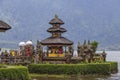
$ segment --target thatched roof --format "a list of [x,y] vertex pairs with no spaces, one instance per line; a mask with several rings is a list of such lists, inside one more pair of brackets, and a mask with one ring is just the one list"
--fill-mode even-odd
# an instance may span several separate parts
[[52,46],[57,45],[72,45],[73,43],[73,42],[63,37],[50,37],[46,39],[41,41],[41,44],[44,45],[54,45]]
[[60,24],[61,25],[65,23],[60,19],[59,19],[57,15],[54,16],[56,17],[52,19],[49,23],[50,24]]
[[4,22],[0,20],[0,32],[3,32],[7,30],[11,29],[11,26]]

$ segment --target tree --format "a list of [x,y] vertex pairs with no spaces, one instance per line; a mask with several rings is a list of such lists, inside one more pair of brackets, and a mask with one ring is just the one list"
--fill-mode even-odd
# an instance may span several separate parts
[[92,42],[91,43],[94,54],[96,51],[99,43],[97,41],[94,41]]

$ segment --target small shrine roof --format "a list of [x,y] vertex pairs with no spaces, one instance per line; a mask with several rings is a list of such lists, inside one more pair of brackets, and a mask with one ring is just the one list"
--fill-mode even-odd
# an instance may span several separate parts
[[55,15],[55,17],[48,23],[51,24],[61,24],[61,25],[65,23],[60,19],[59,19],[57,15]]
[[50,37],[46,39],[41,41],[41,44],[44,45],[72,45],[73,43],[73,42],[63,37]]
[[11,29],[11,26],[4,22],[0,20],[0,32],[2,32],[3,30],[3,32],[9,29]]

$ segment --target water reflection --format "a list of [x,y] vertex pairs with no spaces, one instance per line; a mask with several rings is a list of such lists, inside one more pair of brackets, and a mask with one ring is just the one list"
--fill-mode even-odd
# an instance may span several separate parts
[[76,75],[68,76],[70,77],[66,76],[62,77],[63,78],[59,77],[49,77],[48,75],[43,77],[32,77],[33,80],[120,80],[120,51],[106,51],[107,55],[107,61],[117,61],[118,63],[119,68],[118,66],[119,72],[115,74],[111,74],[111,76],[81,76],[77,75],[76,77]]

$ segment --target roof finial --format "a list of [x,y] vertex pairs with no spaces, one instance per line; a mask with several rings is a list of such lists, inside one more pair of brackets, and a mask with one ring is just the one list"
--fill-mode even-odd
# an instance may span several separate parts
[[58,16],[59,15],[55,14],[55,18],[58,18]]

